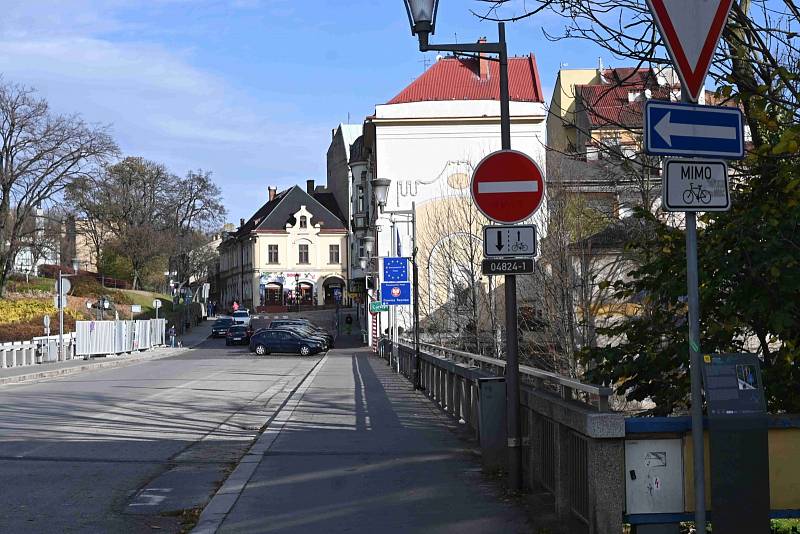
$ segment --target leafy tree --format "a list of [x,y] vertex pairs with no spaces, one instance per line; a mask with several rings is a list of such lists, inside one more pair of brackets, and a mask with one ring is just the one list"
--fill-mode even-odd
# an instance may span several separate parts
[[212,181],[210,172],[190,171],[184,179],[171,174],[164,165],[138,157],[128,157],[113,165],[107,166],[102,176],[87,176],[70,187],[68,194],[84,219],[92,241],[110,260],[103,263],[106,268],[129,265],[131,278],[135,289],[153,273],[162,272],[167,267],[178,272],[178,281],[184,285],[193,277],[201,277],[206,273],[210,254],[216,254],[216,250],[208,250],[209,233],[220,224],[225,214],[219,187]]

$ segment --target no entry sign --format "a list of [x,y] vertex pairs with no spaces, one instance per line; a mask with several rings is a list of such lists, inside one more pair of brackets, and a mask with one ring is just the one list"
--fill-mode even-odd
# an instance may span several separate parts
[[541,205],[545,187],[543,174],[536,162],[524,153],[513,150],[501,150],[486,156],[477,166],[472,176],[471,189],[472,198],[479,209],[487,218],[500,223],[516,223],[529,218]]

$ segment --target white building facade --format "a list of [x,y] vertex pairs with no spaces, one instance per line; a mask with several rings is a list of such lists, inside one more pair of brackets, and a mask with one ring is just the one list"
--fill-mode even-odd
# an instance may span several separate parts
[[[386,104],[376,106],[375,115],[365,120],[362,158],[365,164],[363,181],[355,184],[354,191],[362,184],[366,189],[369,213],[376,231],[374,256],[412,256],[412,229],[407,217],[378,214],[369,184],[374,177],[391,180],[385,211],[416,209],[418,230],[435,222],[426,218],[437,212],[432,205],[449,197],[470,197],[469,186],[472,170],[487,154],[500,149],[499,65],[484,59],[459,59],[448,57],[439,60],[421,76]],[[535,58],[530,56],[509,58],[509,76],[512,148],[528,154],[545,170],[545,125],[546,113]],[[428,259],[418,255],[421,287],[427,282],[426,267]],[[410,306],[401,313],[401,325],[410,326]],[[385,331],[388,316],[384,312],[378,331]],[[392,219],[397,221],[392,232]],[[425,250],[426,256],[436,251]],[[354,184],[359,178],[353,173]]]

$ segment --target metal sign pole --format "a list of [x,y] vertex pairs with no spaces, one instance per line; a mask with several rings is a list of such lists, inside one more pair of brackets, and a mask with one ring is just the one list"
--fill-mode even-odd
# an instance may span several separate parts
[[63,280],[62,271],[59,270],[57,298],[58,298],[59,326],[59,344],[58,361],[64,361],[64,350],[63,327],[64,323],[62,295],[63,289]]
[[[390,317],[390,338],[392,342],[392,349],[390,354],[389,363],[390,368],[392,367],[392,363],[397,359],[398,352],[397,341],[398,334],[397,325],[397,319],[396,306],[391,306]],[[390,216],[391,227],[391,250],[389,256],[391,257],[396,254],[397,246],[397,239],[396,228],[394,218]]]
[[[691,385],[691,418],[693,453],[693,467],[695,506],[695,517],[696,533],[706,533],[704,442],[702,391],[701,373],[702,363],[700,351],[700,333],[699,323],[700,313],[699,300],[696,214],[692,211],[685,211],[686,233],[687,283],[689,334],[690,375]],[[685,84],[682,84],[682,101],[691,102],[688,89]]]
[[[506,319],[506,389],[508,468],[509,476],[508,485],[511,490],[521,490],[521,477],[520,400],[517,325],[516,275],[505,275]],[[501,149],[506,150],[511,148],[510,116],[507,49],[504,23],[500,22],[498,28],[500,50],[499,57],[500,107]]]

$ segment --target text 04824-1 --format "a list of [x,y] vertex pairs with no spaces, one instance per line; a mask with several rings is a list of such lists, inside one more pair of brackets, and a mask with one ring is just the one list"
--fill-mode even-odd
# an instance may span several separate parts
[[482,271],[484,275],[524,274],[528,274],[533,272],[534,262],[532,259],[517,259],[499,260],[484,259],[482,263]]

